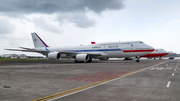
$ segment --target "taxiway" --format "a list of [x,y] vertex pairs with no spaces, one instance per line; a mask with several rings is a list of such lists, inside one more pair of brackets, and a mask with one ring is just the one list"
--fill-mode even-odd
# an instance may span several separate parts
[[111,101],[180,101],[179,93],[180,95],[180,66],[178,58],[177,60],[141,60],[141,62],[137,63],[134,61],[125,60],[115,61],[112,60],[108,61],[100,61],[96,60],[91,63],[73,63],[73,60],[65,60],[53,61],[45,60],[38,61],[9,62],[2,62],[0,66],[0,101],[46,101],[44,100],[53,101]]

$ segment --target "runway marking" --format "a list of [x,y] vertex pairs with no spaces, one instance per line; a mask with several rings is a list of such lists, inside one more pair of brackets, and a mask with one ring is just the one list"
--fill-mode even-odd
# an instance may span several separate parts
[[166,87],[169,87],[171,83],[171,81],[168,82]]
[[165,68],[163,67],[153,67],[148,70],[163,70]]
[[171,75],[174,76],[174,73]]
[[176,71],[176,69],[173,70]]
[[153,67],[148,70],[170,70],[172,68],[170,67],[165,67],[167,68],[163,67]]
[[118,79],[131,75],[145,70],[152,67],[162,64],[168,62],[166,61],[152,66],[150,66],[139,70],[133,71],[133,72],[120,75],[119,76],[104,80],[90,84],[76,88],[62,92],[48,96],[33,100],[31,101],[50,101],[54,100],[67,96],[80,92],[93,88],[106,83],[117,80]]
[[176,69],[179,64],[179,61],[176,66]]

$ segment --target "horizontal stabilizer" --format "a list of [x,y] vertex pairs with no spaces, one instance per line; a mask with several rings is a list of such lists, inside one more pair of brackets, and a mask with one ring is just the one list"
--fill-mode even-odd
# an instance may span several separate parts
[[39,52],[39,51],[32,49],[3,49],[6,50],[13,51],[17,51],[30,52]]
[[20,47],[18,48],[27,49],[32,49],[32,48]]

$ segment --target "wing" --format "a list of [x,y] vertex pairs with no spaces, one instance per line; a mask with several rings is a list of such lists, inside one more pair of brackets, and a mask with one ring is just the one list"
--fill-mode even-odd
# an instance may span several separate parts
[[[62,51],[55,51],[61,53],[62,54],[66,54],[68,56],[72,56],[72,57],[77,55],[78,54],[87,54],[91,57],[95,57],[105,55],[107,54],[100,52],[76,52]],[[33,49],[33,48],[20,47],[18,47],[22,49],[6,49],[4,50],[15,51],[30,52],[35,52],[40,53],[44,55],[46,55],[51,52],[52,52],[54,51],[41,50]]]

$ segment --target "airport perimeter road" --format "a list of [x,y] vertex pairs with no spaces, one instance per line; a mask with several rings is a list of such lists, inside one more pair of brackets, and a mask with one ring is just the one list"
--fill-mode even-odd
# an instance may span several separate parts
[[141,60],[140,64],[133,61],[94,61],[94,63],[73,63],[73,61],[63,61],[65,60],[54,63],[31,63],[31,62],[13,65],[6,65],[0,66],[0,101],[42,101],[46,100],[63,101],[179,101],[180,99],[179,95],[180,89],[180,77],[179,73],[180,71],[179,60]]

